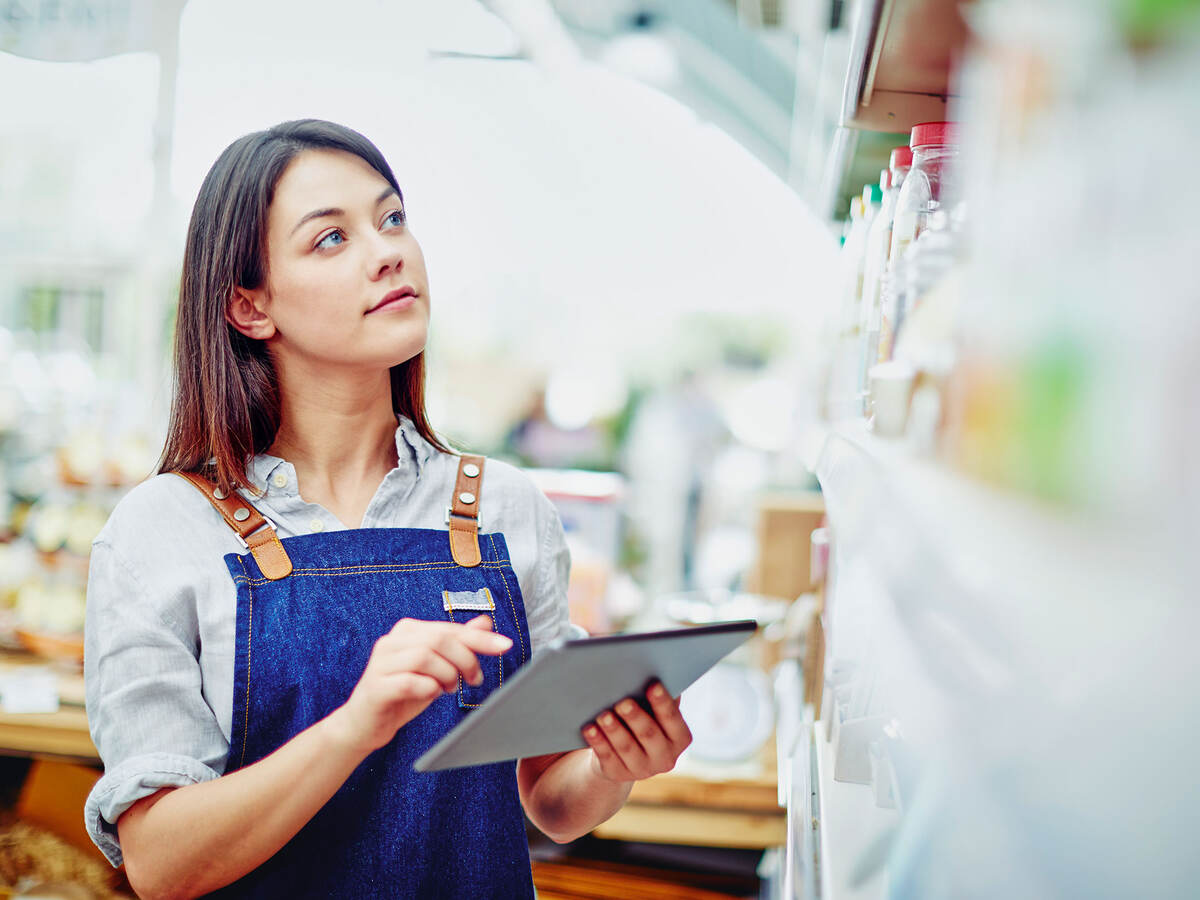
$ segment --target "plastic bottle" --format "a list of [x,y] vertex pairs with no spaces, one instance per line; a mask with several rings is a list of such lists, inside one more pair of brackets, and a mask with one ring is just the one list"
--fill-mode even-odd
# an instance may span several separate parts
[[910,142],[913,155],[912,167],[898,195],[889,257],[892,261],[901,258],[908,245],[917,238],[926,225],[929,215],[941,207],[947,186],[948,176],[952,176],[952,163],[958,154],[958,129],[956,123],[942,122],[921,123],[913,127]]
[[827,416],[834,420],[855,415],[860,407],[857,358],[859,347],[859,309],[863,287],[866,240],[869,229],[879,210],[881,195],[878,186],[873,185],[865,189],[862,196],[851,197],[851,216],[850,225],[841,253],[842,285],[838,308],[833,315],[834,351],[827,396]]
[[897,197],[888,260],[887,276],[883,281],[882,311],[877,359],[882,362],[891,358],[894,345],[894,329],[905,288],[903,272],[906,251],[926,227],[930,215],[939,209],[950,192],[948,188],[953,177],[953,162],[958,154],[958,129],[954,122],[933,122],[914,125],[910,141],[913,157],[912,166]]
[[868,231],[864,267],[864,278],[859,315],[860,339],[860,357],[859,390],[863,398],[863,411],[866,412],[867,370],[877,361],[880,329],[882,286],[888,262],[895,212],[899,193],[912,164],[913,154],[909,147],[898,147],[892,150],[888,169],[881,172],[880,186],[883,190],[880,209]]

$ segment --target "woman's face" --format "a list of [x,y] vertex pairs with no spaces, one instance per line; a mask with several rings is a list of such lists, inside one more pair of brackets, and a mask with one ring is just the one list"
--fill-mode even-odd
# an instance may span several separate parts
[[268,321],[264,335],[277,363],[292,369],[315,371],[333,366],[349,369],[384,369],[412,358],[425,347],[429,317],[428,283],[422,251],[408,228],[401,200],[384,178],[362,159],[341,151],[309,150],[296,155],[277,183],[268,219],[268,272],[265,288],[245,292]]

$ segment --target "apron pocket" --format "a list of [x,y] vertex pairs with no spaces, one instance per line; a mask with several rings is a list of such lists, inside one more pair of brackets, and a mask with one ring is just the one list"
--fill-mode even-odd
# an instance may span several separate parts
[[[491,617],[493,630],[503,633],[497,626],[495,604],[489,588],[482,588],[476,591],[443,592],[443,605],[449,621],[462,624],[482,614],[487,614]],[[461,708],[469,709],[481,706],[487,696],[501,684],[503,679],[503,665],[501,657],[478,655],[478,659],[484,676],[483,683],[479,685],[471,685],[459,677],[458,702]]]

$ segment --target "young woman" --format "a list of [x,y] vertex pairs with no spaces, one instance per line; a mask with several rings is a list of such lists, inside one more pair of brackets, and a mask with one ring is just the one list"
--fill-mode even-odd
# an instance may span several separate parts
[[200,189],[188,231],[176,332],[176,391],[160,473],[124,497],[92,548],[85,671],[90,729],[107,769],[86,803],[86,821],[94,840],[143,897],[189,897],[212,892],[241,897],[532,897],[522,811],[555,841],[584,835],[622,806],[633,781],[670,769],[691,738],[675,702],[659,684],[648,692],[653,715],[627,699],[584,729],[586,750],[437,773],[416,773],[411,763],[545,644],[565,635],[568,555],[554,508],[518,470],[497,462],[456,456],[435,436],[424,413],[424,354],[430,311],[429,285],[420,248],[408,226],[400,187],[381,153],[359,133],[331,123],[304,119],[240,138],[221,155]]

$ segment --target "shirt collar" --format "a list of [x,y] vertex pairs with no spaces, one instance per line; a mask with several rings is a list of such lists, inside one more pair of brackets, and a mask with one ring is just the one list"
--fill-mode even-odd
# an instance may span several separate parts
[[407,417],[397,415],[398,426],[396,432],[396,447],[398,460],[411,459],[416,468],[418,474],[434,453],[434,447],[420,435],[414,423]]
[[258,454],[253,457],[247,468],[247,475],[252,487],[260,491],[268,490],[270,476],[279,465],[289,465],[281,458],[267,454]]

